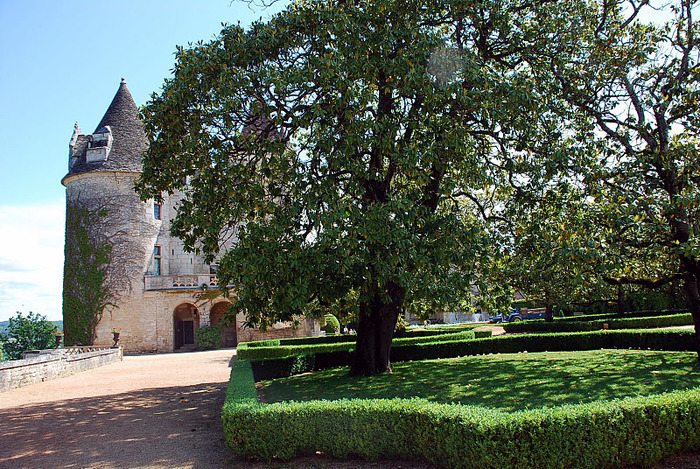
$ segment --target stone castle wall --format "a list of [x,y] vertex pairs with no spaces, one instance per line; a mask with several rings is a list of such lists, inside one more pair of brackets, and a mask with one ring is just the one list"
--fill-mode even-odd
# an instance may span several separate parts
[[[66,187],[67,212],[82,205],[96,212],[103,211],[104,217],[93,217],[88,228],[92,239],[107,240],[111,247],[111,258],[107,268],[105,284],[112,294],[111,304],[105,308],[96,329],[95,345],[110,347],[113,343],[112,329],[120,329],[120,343],[126,353],[172,352],[176,346],[176,316],[186,314],[188,324],[194,323],[194,328],[210,325],[212,307],[229,301],[224,298],[202,298],[201,283],[206,283],[208,291],[215,291],[217,287],[213,269],[199,256],[185,251],[182,241],[170,235],[171,220],[175,218],[183,193],[164,194],[158,217],[154,209],[154,200],[143,202],[133,189],[140,172],[90,170],[67,175],[62,182]],[[235,335],[238,342],[270,338],[320,335],[317,321],[305,320],[297,327],[280,323],[266,332],[243,328],[245,318],[240,314],[236,319]],[[71,145],[70,168],[78,162],[89,148],[89,142],[97,137],[81,135],[76,125]],[[236,242],[235,236],[225,236],[224,250]],[[66,240],[70,239],[70,226],[66,226]],[[104,161],[109,162],[109,151],[105,150]]]

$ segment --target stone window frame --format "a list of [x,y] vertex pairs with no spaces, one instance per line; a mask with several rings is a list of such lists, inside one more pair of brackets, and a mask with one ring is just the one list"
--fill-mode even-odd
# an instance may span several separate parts
[[153,253],[154,263],[154,276],[158,276],[162,275],[162,246],[155,244]]
[[162,220],[162,204],[156,203],[154,203],[153,210],[154,215],[154,219],[158,220]]

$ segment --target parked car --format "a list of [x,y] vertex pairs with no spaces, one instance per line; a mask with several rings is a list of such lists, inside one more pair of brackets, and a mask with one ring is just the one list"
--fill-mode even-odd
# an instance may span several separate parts
[[498,314],[498,315],[491,317],[489,323],[502,323],[511,322],[522,321],[523,319],[518,309],[513,309],[508,316],[504,316],[503,312]]

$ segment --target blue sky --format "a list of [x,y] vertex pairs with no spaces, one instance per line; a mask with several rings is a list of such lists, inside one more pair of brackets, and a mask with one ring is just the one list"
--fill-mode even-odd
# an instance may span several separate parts
[[172,68],[176,46],[213,38],[221,29],[221,23],[240,23],[244,26],[261,17],[266,18],[280,9],[281,4],[267,10],[231,0],[156,0],[88,1],[0,0],[0,174],[0,322],[14,315],[16,311],[41,313],[52,319],[61,319],[61,303],[65,205],[65,193],[60,181],[67,171],[68,145],[76,120],[84,132],[92,132],[109,105],[123,76],[137,104],[142,106],[152,93],[158,91]]

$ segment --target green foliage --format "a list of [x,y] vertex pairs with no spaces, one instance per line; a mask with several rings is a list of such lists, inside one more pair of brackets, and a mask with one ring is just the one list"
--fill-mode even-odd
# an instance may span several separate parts
[[65,338],[65,345],[88,345],[93,343],[95,336],[95,329],[101,318],[105,308],[114,297],[105,283],[107,269],[112,249],[108,240],[102,238],[103,233],[93,233],[90,229],[100,225],[99,220],[107,216],[106,210],[91,209],[78,201],[67,209],[65,255],[63,293],[63,314]]
[[469,468],[497,467],[502,468],[541,467],[582,469],[616,467],[631,464],[649,465],[676,452],[700,449],[700,436],[696,430],[700,422],[700,391],[696,389],[651,396],[507,413],[490,408],[431,402],[424,399],[345,399],[341,400],[281,403],[262,405],[257,402],[250,364],[239,360],[234,365],[222,414],[226,443],[240,455],[268,460],[275,458],[285,459],[321,452],[329,457],[342,458],[362,457],[366,459],[395,458],[426,461],[442,467]]
[[280,345],[280,339],[269,339],[265,340],[250,342],[242,342],[237,345],[239,349],[251,348],[260,347],[276,347]]
[[340,332],[340,324],[337,318],[332,314],[325,314],[321,326],[321,330],[327,334],[336,335]]
[[21,312],[17,312],[15,317],[9,318],[9,324],[1,338],[2,345],[1,349],[6,355],[8,359],[13,360],[23,358],[23,352],[29,350],[42,350],[55,348],[55,344],[54,333],[56,329],[55,325],[44,316],[30,312],[26,317]]
[[[694,331],[662,330],[620,330],[618,331],[604,331],[510,335],[470,340],[441,340],[435,337],[422,343],[408,344],[392,347],[392,360],[396,362],[444,358],[484,354],[557,351],[578,351],[602,349],[640,349],[682,351],[694,350]],[[326,348],[295,349],[296,355],[289,355],[291,349],[257,349],[259,355],[254,356],[249,351],[242,356],[251,359],[257,379],[269,379],[287,376],[292,367],[300,372],[350,365],[352,358],[352,344],[335,344],[342,346],[337,348],[331,345]]]
[[667,315],[661,316],[629,318],[622,318],[614,317],[589,321],[564,321],[562,320],[549,323],[541,321],[525,321],[517,323],[513,323],[503,324],[504,330],[509,333],[536,332],[567,332],[600,330],[606,327],[611,330],[617,329],[654,328],[693,325],[693,319],[691,314],[685,313],[686,314]]
[[[252,347],[268,347],[287,346],[310,345],[344,343],[355,342],[357,336],[353,335],[341,335],[337,336],[327,336],[307,337],[280,339],[265,340],[239,343],[238,349],[241,350]],[[473,324],[459,324],[439,326],[432,326],[428,328],[413,328],[407,329],[405,333],[394,338],[402,338],[425,337],[457,333],[472,330],[477,327],[483,326],[483,324]],[[491,336],[491,330],[474,331],[476,339]]]
[[[420,314],[459,308],[475,280],[478,260],[485,254],[484,220],[498,213],[512,193],[513,173],[523,170],[516,163],[526,145],[538,139],[558,142],[560,135],[544,108],[551,90],[537,90],[521,56],[525,49],[547,50],[548,34],[536,24],[551,13],[520,2],[454,2],[375,0],[359,3],[297,2],[267,22],[255,22],[248,30],[228,25],[215,40],[178,51],[173,75],[142,109],[145,127],[151,141],[137,188],[143,199],[179,189],[185,193],[172,229],[189,249],[201,251],[208,260],[219,258],[219,283],[235,287],[234,311],[244,313],[249,324],[266,327],[278,321],[291,321],[315,304],[329,305],[331,310],[358,311],[360,344],[369,374],[388,368],[389,333],[401,312]],[[237,244],[220,254],[222,231],[237,226]]]
[[194,333],[195,345],[198,350],[211,350],[220,348],[222,343],[222,338],[221,329],[216,326],[204,326],[196,329]]
[[[237,349],[238,358],[242,359],[267,359],[317,353],[324,353],[338,351],[344,351],[354,349],[355,343],[347,340],[352,340],[353,336],[345,336],[347,342],[333,343],[319,343],[290,345],[245,347]],[[448,334],[441,334],[424,337],[406,337],[393,339],[392,343],[394,347],[401,347],[421,343],[431,343],[440,341],[471,340],[475,338],[475,331],[464,331]],[[490,335],[490,331],[480,331],[478,332],[486,333]]]
[[698,220],[700,216],[700,167],[696,164],[700,140],[700,100],[698,20],[691,16],[697,2],[678,0],[670,2],[664,12],[671,19],[665,24],[644,22],[644,12],[654,12],[650,5],[643,5],[637,21],[632,12],[616,4],[590,9],[588,16],[581,10],[571,9],[571,23],[558,23],[559,33],[552,44],[551,62],[541,62],[540,76],[556,73],[565,105],[557,112],[571,123],[571,138],[566,139],[572,151],[556,154],[551,164],[567,172],[551,179],[553,192],[568,184],[579,188],[585,196],[577,199],[590,223],[583,225],[575,223],[561,227],[556,254],[586,267],[601,280],[620,289],[620,297],[631,284],[654,289],[680,282],[688,306],[698,323],[700,319],[700,261]]

